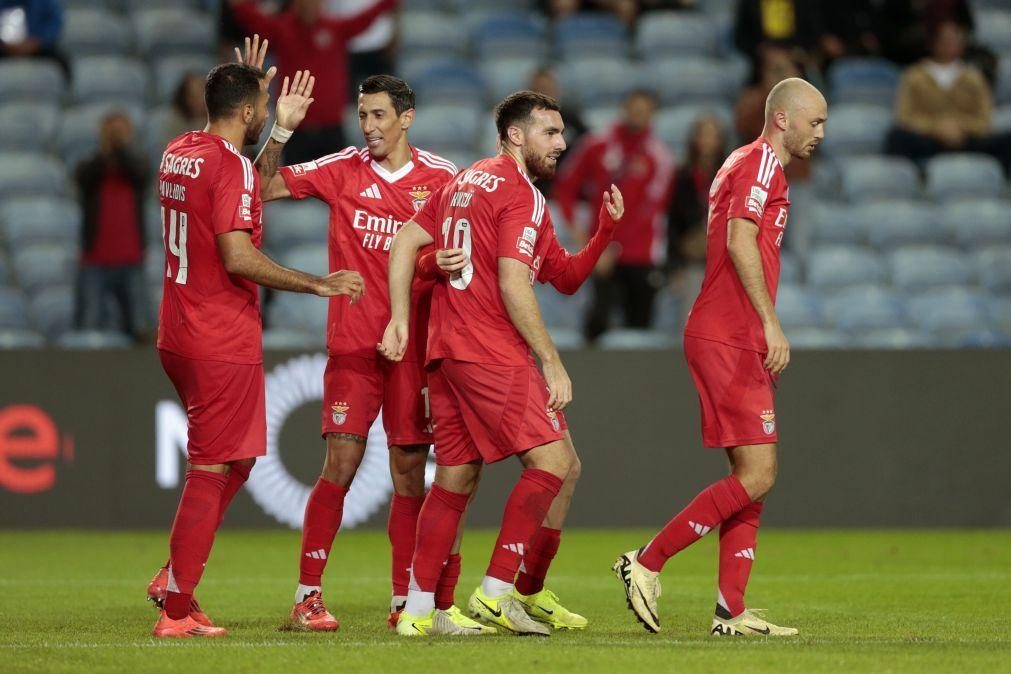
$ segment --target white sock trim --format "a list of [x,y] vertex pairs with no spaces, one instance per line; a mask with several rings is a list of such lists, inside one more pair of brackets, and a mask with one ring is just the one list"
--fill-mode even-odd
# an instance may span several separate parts
[[513,583],[494,578],[489,576],[485,576],[481,584],[482,593],[489,598],[499,598],[511,593],[514,587]]
[[307,596],[313,592],[317,592],[321,594],[321,587],[317,586],[308,586],[299,584],[295,594],[295,604],[301,603]]
[[435,607],[435,592],[425,592],[411,589],[408,593],[404,610],[408,615],[419,617],[428,615]]

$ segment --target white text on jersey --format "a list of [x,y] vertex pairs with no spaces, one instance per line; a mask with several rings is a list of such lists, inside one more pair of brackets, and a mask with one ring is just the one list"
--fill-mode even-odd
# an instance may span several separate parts
[[480,187],[489,193],[493,193],[505,178],[484,171],[473,169],[469,169],[463,173],[457,181],[457,185],[460,186],[471,184]]
[[199,177],[202,164],[205,160],[203,157],[191,157],[179,156],[168,153],[164,153],[162,159],[160,167],[160,172],[186,176],[190,178],[195,179]]

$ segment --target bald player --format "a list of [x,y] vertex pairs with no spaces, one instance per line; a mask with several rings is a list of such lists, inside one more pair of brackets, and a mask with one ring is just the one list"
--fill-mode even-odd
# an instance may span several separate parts
[[660,631],[657,602],[661,592],[659,573],[668,559],[715,529],[719,529],[718,598],[710,634],[724,636],[791,636],[799,630],[774,625],[745,607],[744,593],[755,557],[757,532],[764,500],[775,481],[777,469],[777,434],[773,389],[790,360],[790,347],[774,309],[780,269],[780,249],[786,228],[789,203],[784,167],[793,159],[807,159],[824,136],[828,105],[819,91],[804,80],[793,78],[778,83],[767,97],[764,130],[758,139],[732,153],[718,172],[710,188],[706,266],[701,291],[691,311],[684,333],[684,351],[701,403],[703,443],[708,448],[723,448],[729,460],[730,475],[704,489],[644,547],[624,553],[612,567],[624,587],[630,608],[648,631]]

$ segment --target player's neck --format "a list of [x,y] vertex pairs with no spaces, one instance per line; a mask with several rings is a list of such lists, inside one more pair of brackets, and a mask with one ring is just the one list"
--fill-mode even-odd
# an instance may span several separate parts
[[406,165],[412,158],[413,154],[410,145],[406,142],[398,144],[386,157],[379,159],[375,159],[379,165],[391,173],[395,173]]
[[532,176],[531,176],[522,157],[518,154],[514,152],[509,148],[502,148],[501,153],[511,158],[517,164],[519,169],[526,177],[532,181],[536,179]]
[[241,150],[244,146],[245,134],[245,127],[241,125],[236,125],[223,120],[218,122],[209,122],[204,129],[204,132],[221,137],[235,147]]
[[790,161],[791,155],[786,149],[781,135],[768,133],[766,130],[763,130],[762,137],[772,148],[781,165],[785,168]]

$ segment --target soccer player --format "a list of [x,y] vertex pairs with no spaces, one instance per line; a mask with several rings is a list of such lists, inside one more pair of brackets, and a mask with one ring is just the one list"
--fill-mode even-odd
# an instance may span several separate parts
[[[364,295],[364,282],[357,272],[340,271],[322,278],[282,267],[260,252],[262,233],[259,176],[239,149],[258,140],[266,121],[270,74],[246,64],[233,63],[216,66],[207,77],[204,91],[209,123],[204,131],[186,133],[169,142],[160,164],[159,188],[166,254],[163,300],[160,309],[158,347],[163,366],[188,413],[188,461],[185,483],[170,537],[170,561],[153,580],[148,594],[164,603],[152,635],[158,637],[215,637],[227,634],[202,612],[192,596],[210,552],[215,532],[232,498],[246,480],[257,456],[265,454],[265,396],[258,286],[326,296],[345,295],[355,302]],[[278,120],[294,129],[311,101],[311,76],[299,72],[290,85],[286,77],[278,103]]]
[[[393,360],[403,359],[411,337],[410,288],[418,250],[436,242],[443,249],[464,249],[468,265],[449,280],[437,283],[433,292],[427,356],[436,445],[437,475],[419,516],[410,590],[396,629],[402,635],[447,634],[434,604],[439,576],[456,537],[461,517],[477,484],[483,466],[516,455],[525,468],[506,505],[502,526],[485,579],[471,596],[467,607],[473,617],[512,633],[550,635],[548,626],[582,628],[587,620],[566,610],[542,582],[558,546],[560,533],[580,466],[562,412],[572,398],[571,382],[541,318],[532,287],[535,278],[569,294],[578,290],[611,238],[624,209],[620,193],[614,186],[603,198],[598,232],[580,253],[571,257],[557,242],[545,200],[531,181],[552,176],[565,145],[558,103],[546,96],[527,91],[508,96],[496,109],[496,124],[502,149],[498,156],[479,161],[455,178],[395,238],[390,258],[391,318],[382,342],[382,353]],[[531,349],[541,361],[543,375],[534,362]]]
[[[257,160],[265,200],[315,197],[330,206],[329,255],[332,270],[348,265],[360,271],[373,294],[356,306],[336,297],[329,306],[327,345],[329,357],[324,377],[322,431],[327,446],[322,473],[310,495],[304,518],[299,581],[290,618],[293,625],[306,630],[333,631],[340,626],[323,602],[321,579],[341,522],[344,501],[364,455],[369,430],[382,408],[394,488],[387,528],[392,548],[392,593],[390,625],[395,627],[396,615],[405,602],[417,520],[425,496],[425,468],[432,439],[428,409],[426,377],[422,367],[424,351],[413,350],[401,363],[384,360],[376,350],[390,315],[387,287],[387,262],[394,235],[458,170],[449,160],[411,146],[407,133],[415,117],[415,95],[406,82],[390,75],[375,75],[359,85],[358,112],[365,148],[350,147],[310,162],[276,169],[283,143],[271,140]],[[461,563],[458,554],[448,564],[439,608],[466,633],[482,633],[481,626],[463,615],[451,602]],[[415,288],[411,305],[415,311],[427,311],[427,297],[420,286]],[[426,330],[426,321],[415,316],[415,330]]]
[[719,528],[718,600],[711,630],[712,635],[795,635],[797,629],[774,625],[746,607],[744,595],[753,562],[763,502],[774,483],[777,469],[777,433],[772,388],[790,360],[790,350],[774,307],[780,268],[779,253],[786,227],[789,202],[784,166],[794,158],[807,159],[824,136],[827,102],[815,87],[796,77],[777,83],[766,99],[764,131],[758,139],[732,153],[716,175],[710,192],[706,266],[702,287],[685,327],[684,351],[701,402],[703,443],[709,448],[726,448],[731,474],[706,488],[663,528],[645,547],[622,554],[612,567],[624,587],[629,606],[646,629],[655,633],[661,629],[656,603],[661,591],[658,575],[667,560],[714,529]]

